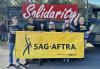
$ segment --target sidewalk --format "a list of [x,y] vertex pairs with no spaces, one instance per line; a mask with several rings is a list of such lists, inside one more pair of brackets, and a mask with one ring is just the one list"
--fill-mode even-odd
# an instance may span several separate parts
[[[3,42],[2,44],[1,42],[0,49],[0,69],[6,69],[6,68],[9,63],[9,52],[7,43]],[[14,64],[16,64],[16,60],[14,56]],[[21,60],[21,63],[24,63],[24,60]],[[12,69],[17,69],[15,68],[11,67],[13,68],[9,68]],[[19,68],[18,67],[18,69],[19,69]],[[22,69],[23,69],[23,68],[22,67]]]
[[[77,62],[69,63],[71,64],[67,64],[60,62],[52,62],[50,63],[45,63],[41,66],[40,67],[38,63],[33,63],[26,66],[22,65],[23,66],[17,67],[16,66],[14,67],[8,68],[11,69],[66,69],[66,67],[68,67],[68,69],[70,69],[75,68],[69,65],[73,65]],[[7,43],[2,43],[2,47],[0,44],[0,69],[8,69],[6,68],[9,63],[8,58],[8,52],[9,54]],[[20,61],[23,65],[25,63],[25,61],[21,59]],[[92,45],[88,44],[87,43],[87,47],[94,47]],[[14,57],[14,63],[15,65],[16,63],[15,60],[16,61]],[[77,63],[79,63],[78,61]],[[55,66],[56,66],[56,67],[55,68]],[[61,66],[61,67],[60,68],[60,66]],[[67,66],[66,66],[66,65],[67,65]]]

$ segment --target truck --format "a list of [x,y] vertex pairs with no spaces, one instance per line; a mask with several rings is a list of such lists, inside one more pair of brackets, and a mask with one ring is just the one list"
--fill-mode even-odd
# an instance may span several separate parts
[[96,47],[100,47],[100,7],[94,7],[92,8],[93,18],[90,19],[90,25],[93,25],[93,29],[91,33],[90,34],[88,41],[89,42],[95,46]]

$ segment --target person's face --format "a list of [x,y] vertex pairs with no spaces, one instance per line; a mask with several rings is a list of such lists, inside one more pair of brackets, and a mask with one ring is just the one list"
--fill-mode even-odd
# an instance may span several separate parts
[[41,29],[45,28],[44,27],[44,24],[42,22],[41,24]]
[[12,20],[13,24],[17,25],[18,23],[18,19],[15,17],[16,18],[12,18]]
[[49,25],[49,29],[55,29],[55,26],[53,22],[50,22]]
[[84,18],[82,17],[80,17],[79,21],[80,25],[83,25],[84,23]]
[[33,18],[29,18],[29,23],[33,23]]
[[70,26],[70,22],[69,21],[65,21],[65,26],[68,27]]

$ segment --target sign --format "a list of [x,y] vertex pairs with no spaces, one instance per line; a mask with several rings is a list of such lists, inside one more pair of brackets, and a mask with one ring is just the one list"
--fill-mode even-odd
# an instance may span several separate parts
[[22,8],[20,7],[7,7],[8,17],[8,19],[10,19],[15,16],[17,16],[20,20],[22,17],[22,10],[21,12]]
[[24,3],[22,6],[23,17],[26,18],[30,18],[28,17],[33,16],[33,18],[40,19],[70,19],[71,21],[76,17],[78,10],[78,8],[76,4],[71,5],[67,4],[57,4],[53,5],[47,4],[28,4]]
[[16,44],[15,50],[16,58],[21,58],[28,59],[26,58],[30,59],[35,58],[33,59],[38,58],[84,58],[84,33],[80,33],[64,32],[66,33],[62,32],[17,32],[16,35],[16,42],[15,46]]

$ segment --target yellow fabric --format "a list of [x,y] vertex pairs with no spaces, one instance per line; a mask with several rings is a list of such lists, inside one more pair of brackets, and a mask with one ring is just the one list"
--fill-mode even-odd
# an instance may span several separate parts
[[[84,58],[84,33],[80,33],[66,32],[28,32],[22,31],[24,32],[16,32],[16,40],[15,47],[16,45],[15,50],[16,58],[23,58],[27,59],[26,58],[30,59],[35,58],[33,59],[38,58]],[[29,54],[28,51],[28,47],[27,49],[26,46],[29,46]],[[25,47],[26,49],[26,50],[25,52]]]

